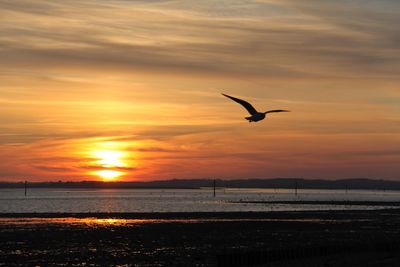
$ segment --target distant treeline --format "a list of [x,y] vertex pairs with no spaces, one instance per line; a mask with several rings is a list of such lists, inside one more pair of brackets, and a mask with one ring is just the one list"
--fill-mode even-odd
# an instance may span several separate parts
[[[278,178],[274,179],[252,179],[230,180],[216,180],[216,187],[237,188],[288,188],[309,189],[363,189],[386,190],[400,190],[400,181],[365,179],[325,180],[314,180],[298,178]],[[92,181],[70,182],[29,182],[27,187],[34,188],[89,188],[98,189],[127,188],[179,188],[194,189],[204,187],[212,187],[214,182],[212,179],[205,179],[185,180],[173,179],[173,180],[138,182],[108,182]],[[22,188],[25,186],[24,182],[0,182],[0,188]]]

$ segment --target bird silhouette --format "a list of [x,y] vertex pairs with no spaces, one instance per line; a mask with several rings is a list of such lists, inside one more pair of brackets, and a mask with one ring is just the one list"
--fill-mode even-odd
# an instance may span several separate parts
[[240,104],[248,111],[251,116],[244,118],[247,120],[251,123],[252,122],[256,122],[264,119],[268,113],[283,112],[289,112],[289,110],[280,110],[282,109],[275,110],[271,110],[264,112],[258,112],[251,104],[244,100],[227,95],[222,93],[222,95]]

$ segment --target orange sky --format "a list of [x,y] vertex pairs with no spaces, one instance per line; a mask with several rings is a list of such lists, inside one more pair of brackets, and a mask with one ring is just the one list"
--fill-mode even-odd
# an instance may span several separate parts
[[[372,1],[269,0],[189,1],[39,1],[15,0],[0,2],[0,181],[99,180],[150,180],[176,178],[270,178],[275,177],[334,178],[362,177],[392,179],[400,178],[400,60],[399,23],[400,2],[394,0]],[[292,113],[274,114],[264,121],[250,124],[242,118],[248,115],[240,106],[221,96],[221,91],[248,100],[261,110],[288,108]]]

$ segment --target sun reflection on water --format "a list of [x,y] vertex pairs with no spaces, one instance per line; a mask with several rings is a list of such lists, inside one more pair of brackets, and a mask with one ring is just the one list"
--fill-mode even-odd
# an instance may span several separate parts
[[[112,226],[125,225],[128,223],[127,219],[111,218],[83,218],[85,219],[80,219],[79,223],[83,223],[90,226]],[[143,220],[135,220],[133,221],[129,221],[129,223],[143,223]]]
[[[262,222],[260,221],[271,222],[307,222],[330,223],[335,223],[337,220],[327,219],[310,218],[304,219],[305,218],[294,219],[264,218],[249,219],[243,218],[232,219],[228,218],[205,218],[169,219],[139,219],[107,218],[98,218],[92,217],[78,218],[69,217],[65,218],[0,218],[0,225],[10,225],[21,226],[55,224],[64,224],[72,226],[84,226],[93,228],[100,227],[136,226],[144,224],[167,223],[194,223],[221,222],[236,222],[255,221]],[[346,220],[340,220],[341,223],[346,222]]]
[[55,224],[81,225],[85,225],[91,227],[99,227],[116,226],[133,225],[147,223],[152,222],[152,220],[144,219],[132,219],[110,218],[99,218],[91,217],[81,218],[68,217],[64,218],[0,218],[0,224],[26,225]]

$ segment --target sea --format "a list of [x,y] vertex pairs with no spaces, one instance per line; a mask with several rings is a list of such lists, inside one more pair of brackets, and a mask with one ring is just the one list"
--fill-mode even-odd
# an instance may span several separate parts
[[[24,189],[0,189],[0,213],[103,213],[166,212],[258,212],[281,211],[303,211],[350,210],[382,209],[392,207],[391,203],[400,202],[400,191],[366,190],[349,190],[265,189],[219,188],[214,192],[213,188],[187,189],[58,189],[30,188],[25,196]],[[335,202],[345,202],[339,205]],[[357,206],[351,203],[358,202]]]

